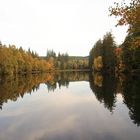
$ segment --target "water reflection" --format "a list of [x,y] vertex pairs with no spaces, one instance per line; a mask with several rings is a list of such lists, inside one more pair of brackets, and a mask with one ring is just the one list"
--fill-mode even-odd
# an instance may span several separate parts
[[116,97],[116,81],[114,76],[108,75],[109,74],[104,75],[100,73],[94,73],[94,74],[90,76],[90,87],[98,100],[99,101],[102,103],[104,103],[104,106],[112,112],[115,107]]
[[7,101],[10,100],[15,101],[20,97],[24,98],[24,95],[39,90],[39,86],[41,83],[45,83],[46,87],[47,87],[48,91],[54,91],[57,87],[57,83],[60,89],[63,86],[69,87],[69,82],[80,81],[87,81],[89,80],[89,76],[88,73],[84,72],[61,72],[57,73],[49,73],[37,75],[28,75],[12,77],[1,77],[0,82],[0,107],[2,110],[3,103],[9,102]]
[[135,76],[125,75],[120,75],[116,78],[114,74],[114,76],[112,75],[97,73],[95,73],[90,75],[90,87],[95,95],[99,102],[103,103],[105,108],[106,108],[112,112],[115,109],[116,97],[117,94],[121,94],[123,97],[123,103],[128,107],[129,111],[129,115],[130,117],[137,126],[140,126],[140,76],[136,75]]
[[[98,73],[76,72],[61,72],[59,73],[50,73],[38,75],[28,75],[12,77],[2,77],[0,80],[0,106],[1,110],[3,108],[3,104],[8,102],[8,100],[15,101],[20,97],[22,97],[22,98],[27,94],[31,94],[31,93],[40,89],[40,83],[44,83],[49,92],[55,91],[58,86],[61,90],[61,87],[69,87],[69,83],[71,82],[80,81],[89,81],[90,87],[94,94],[97,100],[104,105],[104,107],[108,109],[111,113],[113,113],[116,107],[117,98],[117,94],[121,94],[123,98],[123,102],[127,107],[129,110],[129,115],[134,124],[135,124],[140,127],[140,77],[138,76],[127,76],[121,75],[117,78],[114,77],[116,76]],[[80,89],[82,87],[75,87]]]
[[124,101],[124,102],[127,106],[129,109],[129,114],[130,118],[134,121],[133,122],[139,126],[140,126],[140,76],[134,76],[132,77],[124,76],[122,80],[121,78],[122,84],[122,93]]

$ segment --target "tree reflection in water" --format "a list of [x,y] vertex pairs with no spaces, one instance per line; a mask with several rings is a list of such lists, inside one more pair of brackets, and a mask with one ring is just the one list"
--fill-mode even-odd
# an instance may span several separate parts
[[104,106],[112,112],[115,107],[116,97],[115,99],[116,95],[116,84],[115,77],[107,74],[105,75],[104,73],[104,75],[98,72],[96,73],[92,74],[94,75],[91,74],[90,79],[90,87],[98,100],[99,101],[102,103],[104,103]]
[[130,118],[134,121],[133,122],[139,126],[140,126],[140,76],[135,76],[131,77],[125,76],[122,81],[122,93],[124,101],[124,102],[129,109],[129,114]]
[[36,75],[28,75],[18,76],[18,75],[14,77],[1,77],[0,80],[0,108],[2,109],[3,102],[4,103],[8,102],[8,100],[16,101],[19,97],[21,97],[23,98],[25,94],[31,94],[32,90],[33,92],[38,90],[41,83],[45,83],[48,89],[48,91],[54,91],[57,87],[57,83],[60,89],[62,85],[68,87],[70,81],[88,81],[89,79],[88,73],[84,72],[60,72],[58,73],[47,73]]
[[123,97],[123,101],[129,109],[129,115],[130,117],[137,126],[140,126],[140,76],[136,75],[136,76],[121,75],[116,78],[112,75],[97,73],[93,73],[95,74],[90,74],[90,87],[98,100],[99,101],[104,104],[104,106],[112,112],[115,108],[116,97],[117,93],[121,93]]
[[106,74],[97,73],[77,72],[60,72],[58,73],[49,73],[37,75],[29,75],[10,77],[1,77],[0,80],[0,108],[2,109],[3,104],[8,102],[8,100],[16,101],[19,97],[23,98],[25,94],[30,94],[33,92],[38,90],[41,83],[44,83],[49,91],[54,91],[57,87],[61,88],[63,86],[68,87],[70,82],[77,81],[89,81],[90,87],[99,102],[103,103],[106,109],[107,108],[112,114],[115,109],[116,101],[116,97],[117,93],[121,93],[123,98],[123,103],[128,107],[129,111],[129,116],[138,127],[140,124],[140,76],[127,76],[121,75],[116,78],[112,75]]

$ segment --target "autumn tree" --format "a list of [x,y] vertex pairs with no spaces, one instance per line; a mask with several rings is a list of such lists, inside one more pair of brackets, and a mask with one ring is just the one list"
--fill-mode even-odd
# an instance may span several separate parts
[[111,33],[109,32],[104,36],[103,40],[99,39],[95,44],[93,48],[91,49],[89,59],[90,63],[88,64],[92,65],[89,67],[97,71],[114,71],[116,62],[115,51],[116,46],[114,40],[114,39]]
[[29,49],[28,51],[23,50],[23,49],[21,46],[18,50],[15,45],[9,45],[7,48],[7,46],[0,43],[0,75],[6,75],[4,74],[10,75],[19,74],[36,73],[44,72],[49,71],[54,69],[53,62],[46,60],[40,59],[37,54],[38,53],[35,53]]
[[129,4],[126,4],[125,0],[123,0],[121,4],[119,3],[114,3],[115,5],[109,8],[111,15],[110,13],[111,17],[113,15],[118,18],[118,21],[117,26],[129,25],[128,26],[128,34],[125,39],[122,45],[121,44],[122,50],[122,62],[124,66],[125,64],[125,70],[123,71],[129,71],[129,72],[133,70],[139,70],[140,68],[140,16],[140,0],[131,0]]

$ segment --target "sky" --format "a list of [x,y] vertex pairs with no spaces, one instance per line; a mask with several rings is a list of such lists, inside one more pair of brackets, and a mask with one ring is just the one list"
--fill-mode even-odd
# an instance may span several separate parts
[[30,49],[37,52],[41,56],[45,56],[48,49],[53,49],[56,53],[60,52],[65,54],[66,52],[70,55],[77,56],[87,56],[90,50],[94,45],[94,44],[98,39],[103,37],[107,33],[105,32],[111,31],[113,34],[117,43],[117,44],[121,44],[125,37],[126,33],[127,27],[115,27],[116,23],[117,23],[115,18],[109,16],[108,8],[113,5],[114,0],[0,0],[0,6],[1,4],[0,13],[0,41],[4,44],[8,45],[9,44],[13,44],[17,47],[21,46],[26,50]]

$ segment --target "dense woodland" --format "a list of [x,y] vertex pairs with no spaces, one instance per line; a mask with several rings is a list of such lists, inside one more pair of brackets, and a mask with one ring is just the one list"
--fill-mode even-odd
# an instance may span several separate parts
[[116,26],[119,26],[128,25],[128,33],[123,43],[118,46],[115,43],[113,36],[110,32],[105,35],[102,40],[100,39],[96,42],[94,46],[91,50],[89,59],[90,69],[96,71],[103,71],[112,72],[114,71],[120,73],[139,73],[140,71],[140,17],[139,19],[140,11],[140,1],[138,0],[131,0],[130,4],[126,5],[125,1],[120,4],[119,3],[115,3],[114,7],[110,7],[109,9],[110,11],[110,15],[115,17],[118,18],[118,22]]
[[116,2],[115,7],[110,8],[111,15],[113,15],[117,17],[118,18],[118,22],[117,25],[119,26],[128,25],[128,34],[125,39],[123,43],[120,46],[120,50],[121,48],[120,54],[117,65],[118,66],[118,70],[122,72],[140,72],[140,17],[139,19],[140,11],[140,1],[138,0],[131,0],[130,4],[129,5],[124,3],[122,4],[124,5],[118,4]]
[[85,70],[89,69],[88,57],[83,57],[73,56],[69,56],[68,53],[58,53],[58,55],[56,55],[56,53],[52,50],[47,50],[47,54],[46,57],[43,58],[47,60],[47,61],[50,60],[53,62],[55,69],[56,70],[79,70],[77,69],[82,70],[82,69]]
[[7,46],[0,43],[0,75],[9,75],[20,74],[24,74],[33,73],[31,74],[37,73],[48,72],[58,70],[80,70],[82,69],[87,70],[88,68],[88,57],[69,57],[67,53],[65,54],[61,54],[59,53],[57,57],[56,54],[53,50],[47,50],[47,55],[44,57],[39,57],[37,53],[32,51],[29,48],[28,51],[23,50],[23,48],[22,47],[18,48],[17,49],[15,45],[11,45]]
[[35,73],[49,71],[54,69],[53,63],[50,60],[46,61],[42,59],[39,58],[37,54],[32,51],[30,51],[30,49],[27,51],[23,50],[21,46],[19,49],[14,46],[15,45],[9,45],[7,48],[7,46],[0,43],[0,75],[6,75],[4,74],[10,75],[17,74],[17,73],[21,74],[28,73]]
[[115,70],[116,60],[116,56],[115,51],[116,45],[115,45],[113,37],[111,33],[110,32],[108,33],[104,36],[103,40],[99,39],[95,44],[93,48],[91,49],[90,54],[89,60],[90,68],[94,70],[95,71],[105,71],[114,72]]
[[119,45],[116,45],[114,38],[111,32],[107,32],[104,36],[103,39],[99,39],[94,45],[90,52],[89,56],[85,57],[74,57],[70,56],[66,53],[59,54],[61,53],[56,54],[53,50],[47,50],[47,53],[45,57],[40,57],[34,52],[29,49],[28,51],[23,50],[22,47],[16,49],[15,45],[11,45],[7,46],[0,43],[0,75],[4,75],[6,74],[10,75],[19,74],[36,73],[52,71],[57,70],[85,70],[89,69],[92,71],[102,72],[121,73],[136,73],[140,72],[140,17],[139,19],[140,11],[140,0],[131,0],[129,5],[124,3],[118,4],[120,3],[114,3],[115,5],[109,8],[110,16],[114,16],[118,18],[118,22],[116,26],[128,25],[128,33],[123,43]]

